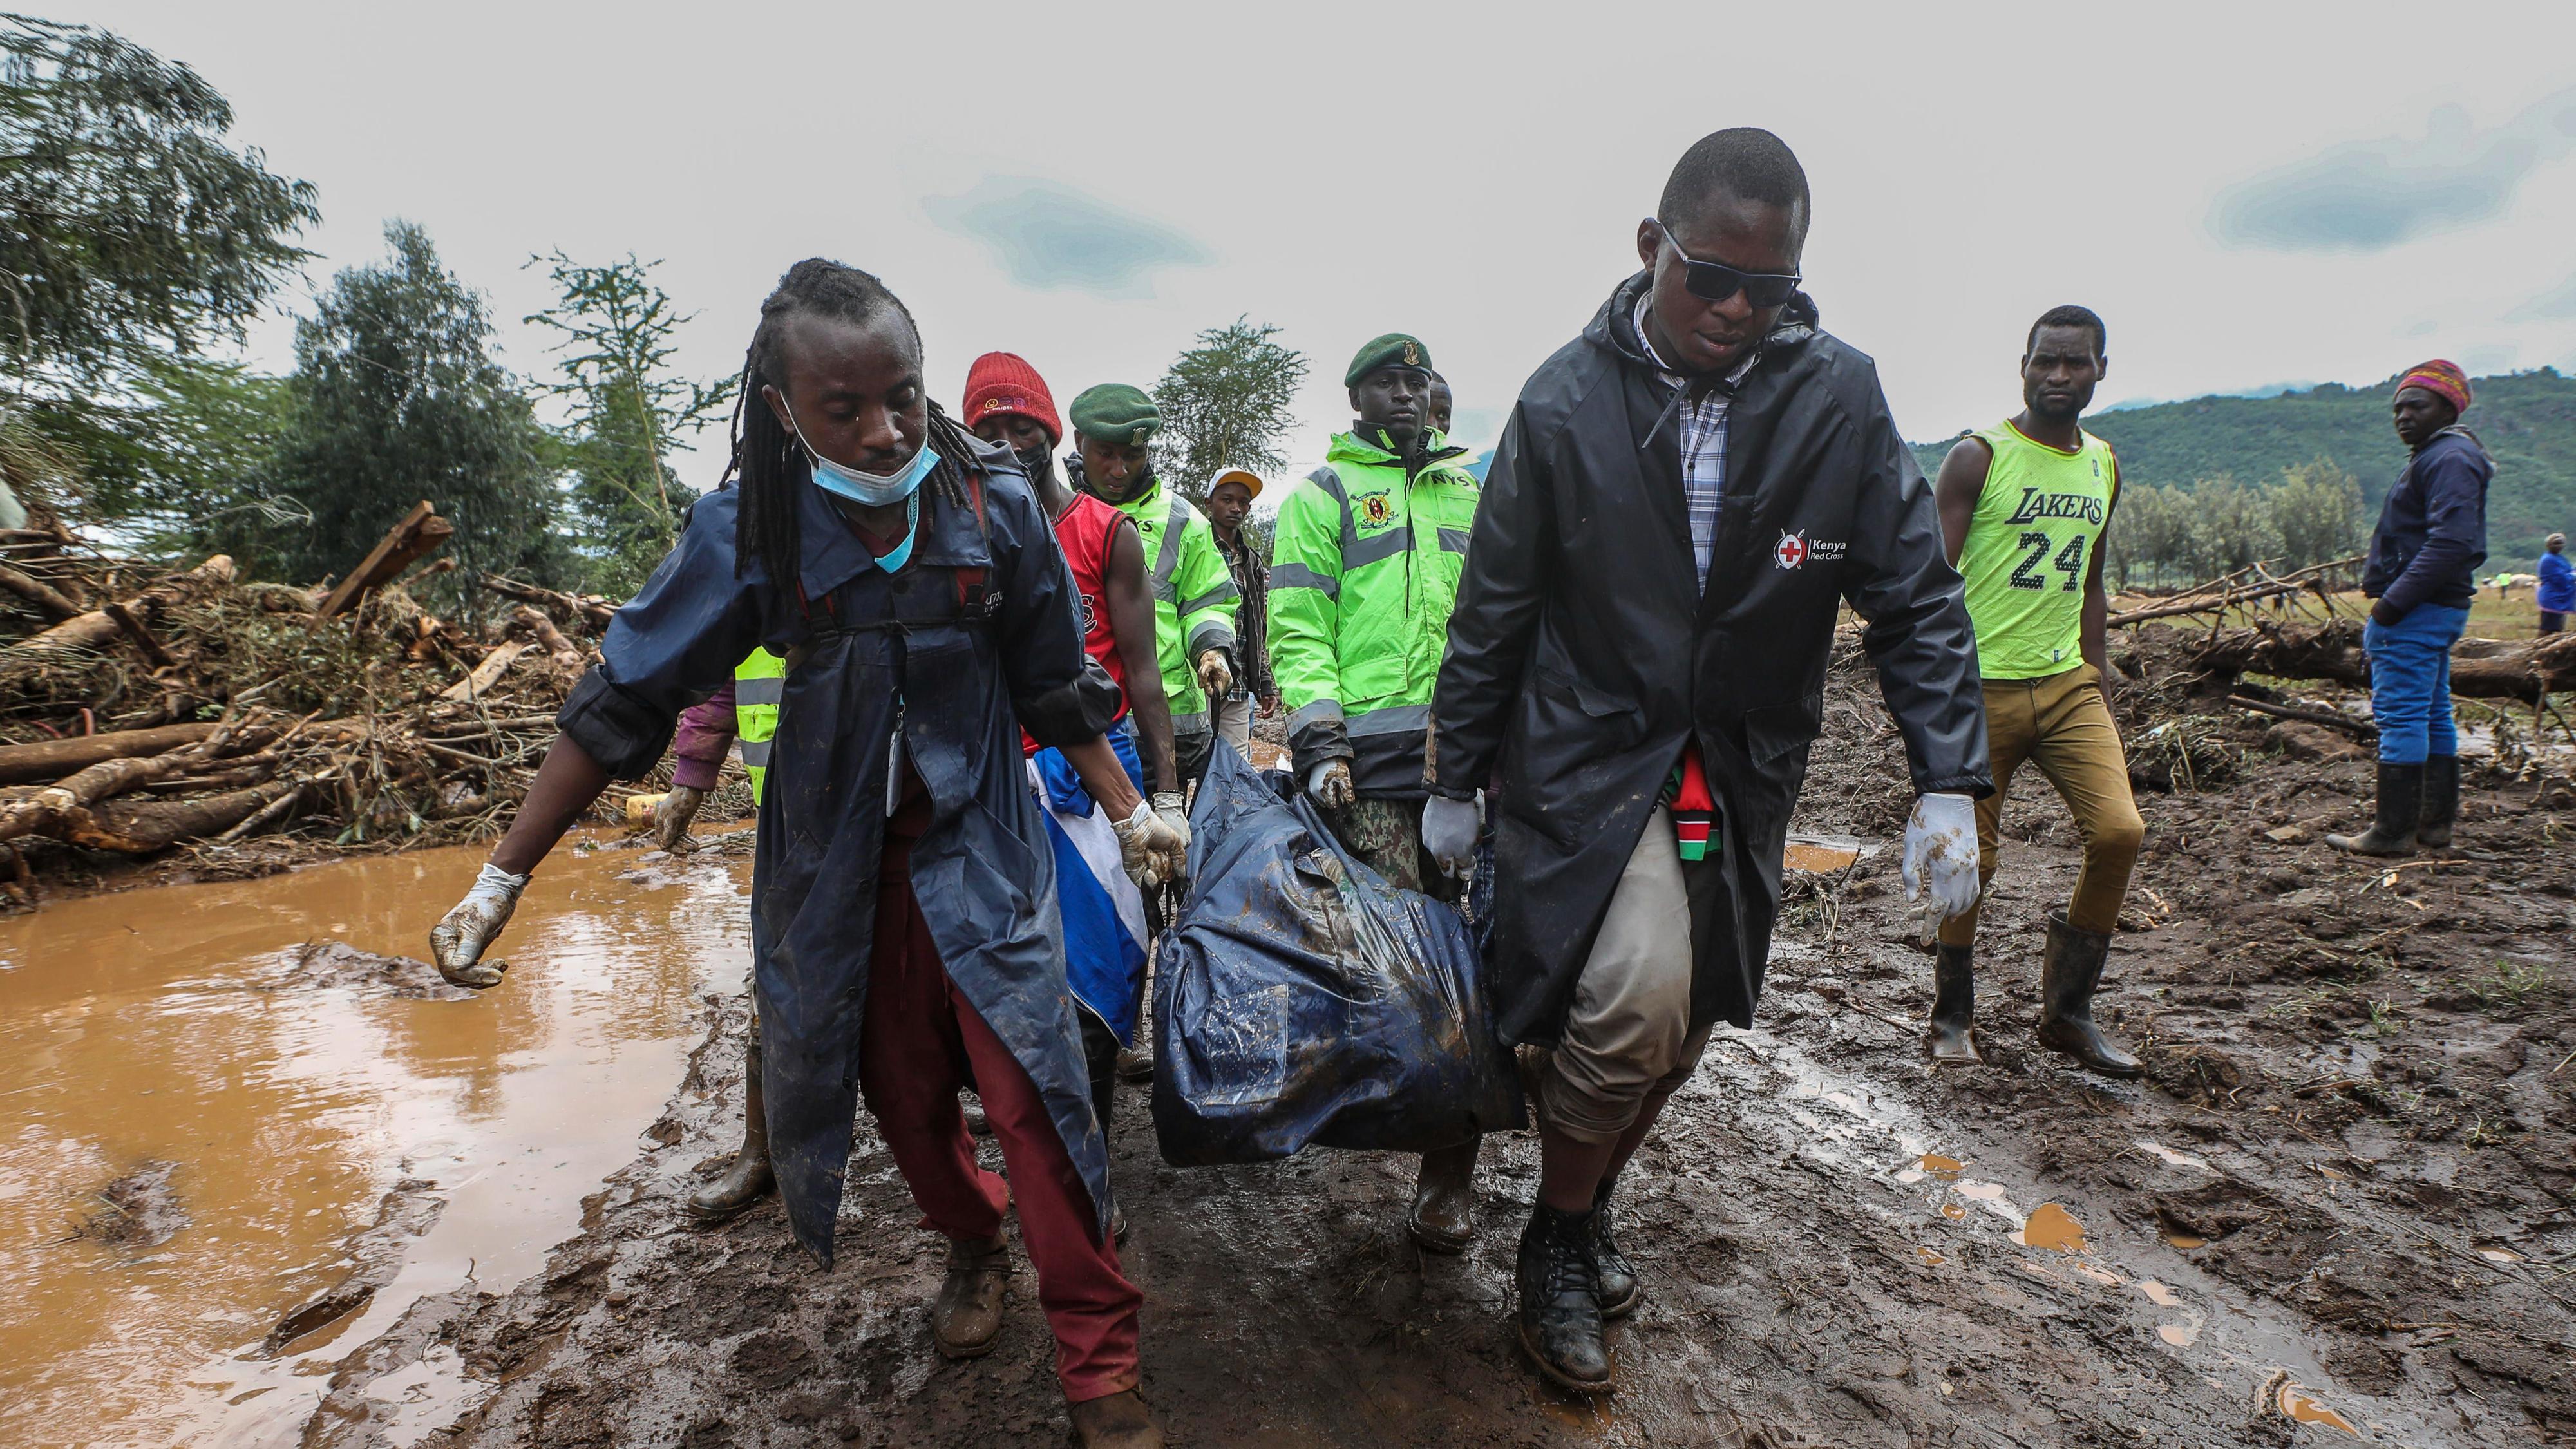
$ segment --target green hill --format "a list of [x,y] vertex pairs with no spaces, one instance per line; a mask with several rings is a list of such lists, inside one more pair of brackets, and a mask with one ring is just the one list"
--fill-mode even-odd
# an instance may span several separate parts
[[[2407,459],[2388,421],[2393,379],[2365,389],[2332,384],[2267,398],[2214,396],[2095,414],[2086,426],[2117,448],[2127,480],[2188,488],[2201,479],[2226,475],[2261,486],[2278,480],[2282,469],[2325,455],[2359,479],[2372,513]],[[2549,531],[2576,531],[2576,379],[2545,369],[2474,379],[2475,404],[2465,421],[2486,445],[2498,465],[2489,500],[2490,560],[2527,569]],[[1936,471],[1951,440],[1914,445],[1927,474]]]

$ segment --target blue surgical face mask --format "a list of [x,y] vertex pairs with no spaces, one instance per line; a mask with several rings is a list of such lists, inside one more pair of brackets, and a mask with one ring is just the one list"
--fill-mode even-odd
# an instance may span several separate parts
[[802,437],[801,428],[794,420],[792,408],[786,408],[791,427],[809,459],[813,481],[825,491],[865,506],[887,506],[910,498],[939,461],[939,455],[925,443],[905,467],[892,474],[875,474],[849,468],[823,457]]

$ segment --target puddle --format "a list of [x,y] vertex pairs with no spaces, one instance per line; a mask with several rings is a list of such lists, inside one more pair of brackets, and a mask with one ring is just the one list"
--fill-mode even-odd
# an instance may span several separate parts
[[2170,1166],[2189,1168],[2205,1172],[2215,1172],[2208,1162],[2201,1158],[2187,1153],[2176,1151],[2150,1139],[2139,1139],[2136,1144],[2141,1149],[2155,1156]]
[[2190,1250],[2205,1247],[2208,1240],[2202,1237],[2178,1233],[2164,1233],[2161,1238],[2169,1246],[2179,1250]]
[[2180,1307],[2180,1296],[2171,1287],[2155,1280],[2140,1280],[2137,1286],[2152,1302],[2162,1307]]
[[1966,1165],[1959,1160],[1938,1154],[1924,1153],[1917,1158],[1916,1162],[1896,1175],[1896,1182],[1909,1185],[1929,1178],[1944,1183],[1956,1183]]
[[2359,1431],[2342,1416],[2313,1397],[2303,1385],[2292,1382],[2282,1384],[2277,1396],[2280,1412],[2297,1423],[2326,1425],[2359,1438]]
[[[342,862],[257,881],[170,887],[62,902],[0,928],[0,1272],[15,1290],[0,1300],[0,1441],[31,1445],[292,1443],[323,1388],[327,1360],[387,1326],[415,1297],[467,1282],[504,1292],[579,1225],[581,1199],[633,1156],[684,1066],[702,992],[735,989],[748,966],[747,858],[706,853],[633,882],[616,878],[649,858],[636,851],[559,852],[531,886],[503,943],[513,967],[503,987],[466,1001],[423,999],[370,985],[298,981],[279,954],[310,940],[417,957],[430,926],[464,892],[485,852],[480,847]],[[302,1355],[270,1362],[242,1360],[285,1312],[340,1280],[346,1238],[375,1222],[380,1198],[403,1179],[431,1181],[445,1208],[372,1302],[298,1341]],[[70,1231],[102,1212],[109,1185],[140,1181],[178,1226],[163,1240]],[[459,1405],[454,1387],[405,1384],[406,1423]]]
[[2196,1321],[2179,1324],[2163,1324],[2158,1326],[2157,1331],[2160,1340],[2170,1346],[2180,1348],[2192,1346],[2197,1340],[2201,1325]]
[[2086,1243],[2083,1226],[2060,1204],[2047,1202],[2034,1209],[2014,1238],[2017,1243],[2071,1255],[2085,1251]]

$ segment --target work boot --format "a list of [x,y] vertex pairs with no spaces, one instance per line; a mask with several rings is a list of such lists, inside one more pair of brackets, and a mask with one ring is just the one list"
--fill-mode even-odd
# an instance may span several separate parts
[[1151,1050],[1141,1047],[1123,1048],[1118,1054],[1116,1070],[1118,1079],[1131,1084],[1145,1084],[1153,1081],[1155,1073],[1155,1060]]
[[1420,1247],[1441,1254],[1460,1254],[1474,1239],[1472,1178],[1482,1138],[1422,1155],[1417,1184],[1405,1222],[1409,1234]]
[[1594,1212],[1563,1213],[1537,1203],[1520,1242],[1516,1267],[1520,1341],[1546,1379],[1579,1394],[1605,1394],[1612,1388],[1613,1362],[1604,1339],[1597,1266],[1591,1246]]
[[1590,1244],[1596,1268],[1597,1294],[1601,1317],[1606,1321],[1622,1318],[1633,1312],[1643,1299],[1642,1285],[1633,1268],[1615,1243],[1609,1199],[1615,1182],[1605,1181],[1597,1194],[1591,1218]]
[[1984,1060],[1974,1038],[1973,945],[1938,944],[1936,948],[1935,994],[1924,1039],[1925,1048],[1936,1065],[1978,1065]]
[[1075,1442],[1084,1449],[1161,1449],[1166,1439],[1136,1390],[1129,1390],[1068,1405]]
[[[2329,834],[2324,838],[2330,847],[2350,853],[2384,857],[2404,856],[2414,853],[2425,792],[2426,766],[2382,762],[2377,769],[2376,820],[2369,830],[2357,835]],[[2454,809],[2456,802],[2456,757],[2453,757]]]
[[951,1239],[948,1266],[932,1308],[931,1328],[934,1345],[942,1357],[952,1360],[979,1358],[993,1351],[1001,1332],[1004,1289],[1010,1266],[1006,1239],[998,1235],[987,1244]]
[[726,1221],[750,1208],[776,1188],[767,1142],[763,1087],[763,1055],[756,1023],[746,1054],[744,1098],[744,1138],[729,1169],[686,1198],[684,1209],[701,1222],[712,1224]]
[[2108,953],[2110,935],[2073,927],[2063,911],[2050,913],[2041,989],[2042,1015],[2036,1032],[2042,1045],[2074,1058],[2091,1071],[2114,1077],[2135,1078],[2143,1071],[2138,1059],[2107,1039],[2093,1020],[2091,1006]]
[[2416,831],[2417,844],[2429,848],[2448,848],[2452,844],[2459,803],[2459,763],[2456,755],[2428,757],[2424,764],[2421,803]]

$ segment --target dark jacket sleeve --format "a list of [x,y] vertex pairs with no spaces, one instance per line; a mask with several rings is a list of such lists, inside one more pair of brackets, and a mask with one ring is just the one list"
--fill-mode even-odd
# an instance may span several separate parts
[[1116,685],[1086,654],[1077,586],[1052,532],[1026,485],[1015,477],[995,477],[987,493],[993,517],[994,581],[1000,589],[999,643],[1002,664],[1014,711],[1023,729],[1043,747],[1060,747],[1100,736],[1116,718],[1120,700]]
[[2473,584],[2472,571],[2485,550],[2484,494],[2486,481],[2477,454],[2467,446],[2452,446],[2429,452],[2420,460],[2417,473],[2425,514],[2426,536],[2401,575],[2383,590],[2380,601],[2396,614],[2407,613],[2437,593]]
[[557,726],[617,779],[638,779],[655,765],[671,741],[677,716],[724,685],[745,656],[762,641],[756,577],[735,577],[732,493],[701,499],[679,543],[635,598],[616,612],[602,641],[602,660],[581,679],[558,715]]
[[1882,694],[1904,737],[1916,793],[1962,793],[1981,798],[1992,793],[1979,666],[1961,578],[1947,562],[1932,490],[1881,402],[1860,422],[1865,435],[1860,445],[1868,476],[1861,480],[1844,578],[1844,597],[1867,624],[1863,640],[1878,672]]
[[1546,460],[1530,438],[1524,409],[1516,406],[1490,465],[1478,506],[1434,698],[1434,793],[1464,800],[1491,777],[1545,610],[1552,559],[1549,524],[1552,483]]

